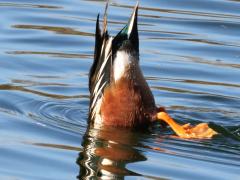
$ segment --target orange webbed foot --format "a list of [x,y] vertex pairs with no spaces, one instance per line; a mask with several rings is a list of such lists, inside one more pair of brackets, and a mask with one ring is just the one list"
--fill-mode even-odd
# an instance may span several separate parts
[[212,138],[215,134],[216,136],[217,132],[210,128],[207,123],[202,123],[195,125],[197,126],[192,126],[188,123],[189,124],[182,125],[182,126],[184,129],[186,133],[183,135],[179,137],[188,138],[197,138],[201,139],[206,138]]
[[157,119],[163,121],[167,123],[179,137],[184,138],[195,138],[200,139],[211,138],[218,133],[209,127],[207,123],[201,123],[195,126],[191,126],[189,123],[184,125],[180,125],[173,120],[170,116],[169,114],[164,111],[162,112],[157,113]]

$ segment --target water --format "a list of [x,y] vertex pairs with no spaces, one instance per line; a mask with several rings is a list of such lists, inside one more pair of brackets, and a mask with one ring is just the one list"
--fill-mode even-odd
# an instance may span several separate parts
[[[200,122],[211,122],[211,126],[222,134],[212,139],[204,140],[185,140],[177,138],[169,128],[161,128],[159,124],[155,124],[151,129],[145,132],[138,132],[121,129],[108,128],[99,130],[89,127],[87,122],[89,101],[88,84],[88,71],[92,63],[93,55],[95,21],[98,12],[104,12],[105,1],[63,0],[42,1],[24,0],[0,0],[1,25],[0,32],[0,137],[0,179],[10,180],[14,179],[35,180],[85,179],[98,176],[104,179],[219,179],[233,180],[240,179],[240,77],[240,2],[231,0],[182,0],[160,1],[141,0],[139,14],[139,30],[140,34],[141,66],[155,97],[157,104],[165,106],[173,117],[179,122],[196,124]],[[112,0],[109,10],[109,25],[111,34],[116,34],[128,20],[135,2],[123,0]]]

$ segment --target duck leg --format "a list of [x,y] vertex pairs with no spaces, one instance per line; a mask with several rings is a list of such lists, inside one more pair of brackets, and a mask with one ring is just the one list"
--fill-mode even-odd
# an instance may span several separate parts
[[157,120],[163,121],[167,123],[179,137],[184,138],[197,138],[199,139],[210,138],[217,134],[214,130],[209,127],[207,123],[201,123],[195,126],[191,126],[190,124],[180,125],[173,120],[167,112],[163,111],[157,113]]

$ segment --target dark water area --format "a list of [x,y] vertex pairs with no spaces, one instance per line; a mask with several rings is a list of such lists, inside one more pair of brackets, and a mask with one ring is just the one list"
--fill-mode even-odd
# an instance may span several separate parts
[[[89,0],[44,0],[40,1],[26,0],[0,0],[0,7],[1,26],[0,31],[0,168],[0,179],[9,180],[15,179],[22,180],[109,179],[177,179],[187,180],[198,179],[235,180],[240,179],[240,37],[240,0],[172,0],[168,1],[160,0],[141,0],[139,12],[140,63],[145,76],[153,92],[157,105],[165,106],[174,119],[183,124],[188,122],[195,124],[202,122],[209,122],[210,126],[220,133],[212,139],[198,140],[186,140],[177,138],[169,128],[162,128],[159,124],[155,124],[146,132],[133,131],[112,128],[102,129],[96,129],[89,127],[87,122],[89,101],[88,82],[88,71],[92,63],[93,55],[95,23],[97,14],[104,11],[105,1]],[[112,0],[109,9],[109,31],[114,35],[126,24],[136,1],[117,0]]]

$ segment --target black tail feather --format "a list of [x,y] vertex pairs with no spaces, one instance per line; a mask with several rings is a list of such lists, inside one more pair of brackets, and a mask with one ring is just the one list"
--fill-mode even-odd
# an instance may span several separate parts
[[96,24],[95,38],[95,42],[94,59],[93,64],[90,69],[89,76],[89,91],[92,92],[92,85],[96,77],[95,76],[96,68],[98,63],[98,59],[100,56],[101,50],[103,39],[101,33],[101,31],[99,25],[99,15],[98,13]]
[[139,44],[138,27],[138,1],[134,9],[130,19],[129,20],[128,24],[120,31],[114,39],[113,42],[113,47],[112,49],[113,53],[113,57],[115,54],[122,45],[124,41],[129,40],[133,46],[135,51],[138,52],[139,52]]

